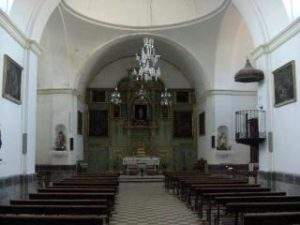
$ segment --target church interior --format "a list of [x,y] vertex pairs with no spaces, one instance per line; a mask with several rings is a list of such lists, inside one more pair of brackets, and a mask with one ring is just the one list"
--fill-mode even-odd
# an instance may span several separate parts
[[300,83],[300,0],[294,0],[40,0],[0,0],[0,225],[153,225],[300,225],[300,151],[299,147]]

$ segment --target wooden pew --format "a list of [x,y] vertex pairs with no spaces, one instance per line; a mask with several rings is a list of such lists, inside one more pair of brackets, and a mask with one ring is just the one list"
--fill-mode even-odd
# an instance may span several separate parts
[[286,202],[281,202],[277,201],[279,202],[246,202],[230,203],[226,204],[226,213],[229,214],[234,214],[235,216],[235,225],[238,225],[239,217],[240,213],[242,215],[246,213],[253,213],[274,212],[300,212],[300,203],[299,201],[295,202],[290,202],[292,201]]
[[89,193],[116,193],[116,189],[112,188],[80,188],[76,187],[72,188],[62,188],[50,187],[52,188],[47,188],[37,189],[38,193],[53,193],[57,192],[64,193],[78,193],[82,192]]
[[203,201],[206,199],[202,197],[204,196],[202,195],[209,193],[225,193],[230,192],[234,193],[243,192],[269,192],[270,190],[269,188],[253,187],[213,187],[209,188],[200,188],[194,191],[196,196],[195,199],[195,205],[197,205],[198,206],[197,208],[199,209],[199,201],[201,198],[201,205],[200,209],[202,213],[202,209]]
[[119,185],[115,182],[97,182],[93,183],[89,182],[75,182],[71,181],[73,182],[53,182],[52,186],[72,186],[76,187],[85,186],[97,187],[104,186],[111,186],[116,187]]
[[196,184],[200,184],[219,183],[225,183],[225,182],[234,184],[234,183],[238,184],[237,183],[241,184],[242,183],[248,183],[248,181],[243,179],[235,179],[222,176],[210,176],[208,177],[202,177],[184,178],[179,178],[175,180],[175,191],[179,194],[183,192],[185,188],[190,188],[191,185]]
[[194,194],[195,197],[195,193],[199,190],[198,189],[204,188],[219,187],[225,188],[226,187],[259,187],[261,186],[257,184],[239,183],[231,183],[223,182],[225,183],[207,184],[195,184],[191,185],[191,188],[187,192],[185,198],[190,206],[191,204],[191,198]]
[[104,224],[103,221],[103,216],[95,216],[97,215],[91,216],[86,216],[72,215],[74,216],[66,215],[38,215],[34,214],[26,215],[18,215],[8,214],[6,215],[0,215],[0,217],[1,225],[100,225]]
[[33,193],[29,194],[29,199],[60,199],[58,200],[67,199],[106,199],[109,207],[113,207],[114,203],[114,201],[115,193]]
[[240,202],[266,202],[279,201],[277,202],[283,201],[281,202],[288,201],[299,201],[300,199],[297,195],[295,199],[294,196],[286,196],[286,192],[265,192],[259,193],[252,192],[248,193],[238,193],[235,195],[229,195],[226,193],[222,193],[222,197],[219,193],[215,193],[203,195],[206,200],[207,204],[208,202],[207,213],[213,213],[211,212],[212,204],[215,203],[217,207],[217,214],[215,219],[216,221],[220,221],[220,215],[221,207],[225,208],[225,205],[229,203]]
[[23,200],[11,200],[11,205],[0,206],[0,224],[19,225],[69,225],[81,225],[106,224],[105,221],[109,223],[110,211],[114,203],[114,198],[116,194],[119,183],[118,176],[79,175],[59,182],[54,182],[52,187],[38,189],[38,193],[29,194],[29,199]]
[[[201,188],[196,190],[195,193],[196,193],[195,204],[198,205],[197,209],[198,207],[200,214],[201,219],[203,215],[203,204],[205,199],[204,199],[202,195],[206,193],[215,193],[237,192],[269,192],[270,190],[269,188],[253,187],[213,187],[211,188]],[[211,220],[211,215],[210,211],[208,215],[207,213],[208,218],[207,219],[210,224]],[[199,206],[199,199],[201,199],[200,204]]]
[[84,205],[86,206],[80,205],[0,205],[0,213],[1,215],[10,214],[29,214],[50,215],[58,215],[62,214],[67,215],[106,215],[109,217],[110,212],[107,205]]
[[279,213],[248,213],[243,215],[242,220],[242,224],[245,225],[289,225],[300,224],[300,212],[281,212]]
[[108,205],[108,203],[106,199],[101,199],[93,200],[95,199],[86,200],[82,199],[84,200],[77,199],[79,200],[64,200],[46,199],[42,199],[32,200],[26,199],[28,200],[10,200],[10,204],[13,205]]

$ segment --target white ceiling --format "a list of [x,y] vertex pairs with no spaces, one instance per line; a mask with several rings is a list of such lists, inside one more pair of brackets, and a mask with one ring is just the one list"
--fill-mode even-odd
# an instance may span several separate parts
[[170,25],[178,24],[202,18],[216,11],[224,5],[227,0],[148,0],[93,0],[62,0],[63,4],[76,13],[89,19],[113,25],[132,27],[148,27]]

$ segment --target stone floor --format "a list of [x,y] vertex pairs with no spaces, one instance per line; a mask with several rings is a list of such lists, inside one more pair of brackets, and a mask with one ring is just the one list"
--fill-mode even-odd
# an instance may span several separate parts
[[163,183],[120,183],[120,190],[116,205],[115,211],[111,220],[111,225],[199,225],[203,224],[193,212],[187,208],[185,204],[176,197],[164,191]]

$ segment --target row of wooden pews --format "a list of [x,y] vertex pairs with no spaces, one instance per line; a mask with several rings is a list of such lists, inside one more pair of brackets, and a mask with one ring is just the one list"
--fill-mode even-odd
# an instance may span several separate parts
[[27,199],[15,200],[11,200],[9,205],[0,205],[0,224],[3,225],[88,225],[96,225],[108,224],[115,201],[115,197],[118,192],[119,181],[118,180],[119,174],[81,174],[56,182],[52,183],[49,187],[38,189],[36,193],[30,193]]
[[249,184],[248,181],[242,178],[232,178],[227,175],[213,174],[203,174],[199,175],[187,174],[165,173],[165,188],[167,192],[171,191],[178,196],[181,200],[186,202],[187,206],[199,214],[199,216],[210,224],[225,224],[223,223],[236,225],[240,224],[245,225],[279,225],[300,224],[300,196],[287,196],[285,192],[273,192],[269,189],[256,184]]

